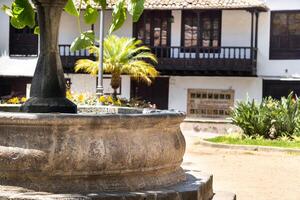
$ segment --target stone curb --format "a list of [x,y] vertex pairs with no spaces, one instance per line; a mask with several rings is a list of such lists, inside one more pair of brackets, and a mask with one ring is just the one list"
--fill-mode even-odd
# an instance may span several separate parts
[[216,148],[232,149],[239,150],[253,151],[260,152],[272,152],[291,153],[299,153],[300,155],[300,149],[285,148],[277,147],[260,146],[250,145],[239,145],[227,144],[223,144],[206,141],[202,139],[200,139],[199,144],[204,146]]
[[212,199],[213,200],[235,200],[237,199],[235,194],[228,192],[221,191],[217,191],[214,195]]
[[[127,192],[107,192],[91,193],[83,195],[79,194],[55,194],[46,192],[36,191],[20,187],[14,186],[8,186],[0,184],[0,200],[211,200],[214,196],[212,184],[213,183],[213,179],[212,175],[206,174],[199,171],[186,171],[187,176],[187,180],[176,185],[170,186],[164,186],[155,188],[148,190],[135,191]],[[234,200],[226,198],[218,200]],[[217,197],[219,195],[214,195]]]

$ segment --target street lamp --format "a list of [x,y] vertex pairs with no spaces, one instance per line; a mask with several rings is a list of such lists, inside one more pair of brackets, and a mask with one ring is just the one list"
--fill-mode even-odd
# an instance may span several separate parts
[[104,32],[104,9],[101,9],[100,12],[100,30],[99,49],[99,62],[98,77],[96,90],[96,94],[99,102],[99,98],[103,95],[104,91],[103,86],[103,50]]

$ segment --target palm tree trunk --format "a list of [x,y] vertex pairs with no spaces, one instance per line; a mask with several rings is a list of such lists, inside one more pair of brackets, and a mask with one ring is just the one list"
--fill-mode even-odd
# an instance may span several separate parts
[[121,79],[120,74],[114,73],[112,75],[111,82],[111,86],[114,91],[112,96],[115,101],[117,98],[117,90],[120,86],[120,83]]

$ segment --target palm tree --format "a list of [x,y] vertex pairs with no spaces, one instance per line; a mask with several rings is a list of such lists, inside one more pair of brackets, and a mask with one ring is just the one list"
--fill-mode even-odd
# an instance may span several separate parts
[[[149,48],[142,45],[142,41],[134,38],[118,37],[114,35],[110,35],[104,40],[103,67],[105,73],[111,73],[111,86],[114,90],[113,97],[116,98],[117,94],[117,90],[120,86],[121,74],[129,75],[135,79],[143,81],[147,83],[147,84],[151,84],[153,79],[158,76],[158,72],[151,63],[156,64],[157,60],[154,54],[151,53]],[[87,59],[81,59],[76,62],[75,67],[76,72],[80,71],[84,71],[92,75],[96,76],[98,72],[99,60],[99,48],[94,46],[88,48],[90,53],[95,55],[96,61],[91,60]]]

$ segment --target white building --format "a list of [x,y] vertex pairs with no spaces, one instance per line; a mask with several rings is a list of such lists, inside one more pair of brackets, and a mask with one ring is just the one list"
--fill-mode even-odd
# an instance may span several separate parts
[[[145,5],[146,9],[138,23],[133,24],[129,16],[122,28],[115,32],[115,35],[140,38],[147,45],[151,46],[159,61],[157,68],[160,72],[161,76],[149,87],[134,82],[127,76],[123,76],[120,91],[120,96],[127,98],[138,96],[157,104],[161,108],[176,109],[185,111],[191,116],[225,116],[231,105],[238,100],[253,99],[260,100],[265,96],[272,96],[278,98],[286,95],[291,91],[300,94],[300,36],[300,0],[269,0],[265,1],[255,0],[195,0],[191,1],[179,0],[158,1],[154,0],[146,0]],[[4,13],[0,13],[1,38],[0,43],[0,96],[8,95],[13,91],[25,92],[26,83],[30,83],[37,59],[38,47],[38,38],[28,30],[16,30],[9,25],[9,19]],[[71,43],[78,34],[76,19],[63,12],[61,21],[59,42],[62,60],[65,70],[65,76],[71,83],[71,90],[79,92],[96,92],[96,78],[86,74],[78,74],[72,73],[75,60],[89,56],[84,51],[71,54],[69,48]],[[107,31],[111,21],[111,11],[107,10],[105,14],[105,31]],[[82,23],[82,27],[87,30],[93,28],[99,36],[99,22],[92,27],[88,27]],[[111,90],[109,86],[109,75],[105,75],[105,90],[108,94]]]

